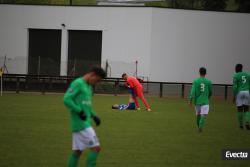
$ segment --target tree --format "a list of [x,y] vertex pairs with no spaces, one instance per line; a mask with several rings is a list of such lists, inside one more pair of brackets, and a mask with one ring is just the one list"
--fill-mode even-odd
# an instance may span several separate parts
[[191,9],[195,9],[200,8],[200,5],[199,5],[202,0],[165,0],[169,2],[170,1],[171,6],[174,8]]
[[229,0],[203,0],[202,5],[203,9],[207,10],[216,11],[224,11],[227,6],[227,1]]
[[239,6],[239,7],[238,11],[243,12],[250,12],[250,1],[248,0],[235,0],[235,1]]

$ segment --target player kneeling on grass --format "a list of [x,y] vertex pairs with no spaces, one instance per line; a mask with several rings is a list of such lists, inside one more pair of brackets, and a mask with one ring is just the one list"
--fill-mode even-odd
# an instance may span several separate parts
[[145,106],[147,110],[147,111],[151,111],[150,105],[148,103],[145,97],[143,92],[143,88],[142,84],[138,81],[138,79],[132,76],[130,76],[125,73],[121,75],[123,76],[122,77],[126,82],[126,83],[129,88],[129,89],[133,89],[134,93],[133,98],[135,102],[137,110],[141,110],[140,109],[139,103],[137,97],[139,97],[141,99]]
[[250,75],[242,71],[243,69],[243,65],[241,64],[237,64],[235,68],[236,73],[233,78],[233,85],[234,99],[234,103],[236,100],[236,104],[238,112],[238,119],[240,128],[243,129],[243,116],[245,112],[245,124],[247,130],[250,130],[250,124],[249,126],[250,120],[249,103],[250,97],[249,93],[250,85]]
[[94,129],[92,128],[91,123],[91,119],[93,119],[98,127],[101,121],[92,108],[92,86],[101,81],[106,75],[102,68],[94,68],[83,76],[73,81],[64,96],[64,103],[70,111],[71,124],[72,132],[72,142],[73,152],[70,157],[68,167],[76,167],[80,156],[83,150],[90,147],[90,152],[88,155],[86,165],[88,167],[95,167],[98,154],[100,151],[100,145]]
[[209,110],[209,100],[212,94],[212,85],[211,81],[206,78],[205,79],[206,73],[206,69],[202,67],[199,71],[200,75],[200,77],[195,80],[194,81],[192,85],[190,96],[190,104],[192,107],[192,101],[194,100],[195,107],[196,111],[197,121],[197,125],[200,133],[201,132],[204,126],[205,120],[205,116],[208,114]]

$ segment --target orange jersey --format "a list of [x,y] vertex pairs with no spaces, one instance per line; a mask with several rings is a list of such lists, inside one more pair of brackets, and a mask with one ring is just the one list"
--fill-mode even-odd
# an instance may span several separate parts
[[136,78],[132,76],[128,76],[127,81],[126,81],[128,85],[132,88],[140,88],[138,89],[142,88],[142,86],[140,82],[139,82],[137,78],[136,80]]

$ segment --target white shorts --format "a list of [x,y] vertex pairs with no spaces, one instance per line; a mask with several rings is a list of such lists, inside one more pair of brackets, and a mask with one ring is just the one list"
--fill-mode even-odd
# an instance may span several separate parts
[[78,132],[73,132],[72,137],[72,150],[80,150],[82,151],[87,148],[92,148],[100,145],[99,141],[93,128],[91,127],[90,127]]
[[197,115],[207,115],[209,112],[209,105],[197,105],[195,106],[196,114]]
[[249,96],[249,91],[241,91],[237,94],[236,99],[236,103],[237,107],[239,107],[245,105],[249,105],[250,95]]

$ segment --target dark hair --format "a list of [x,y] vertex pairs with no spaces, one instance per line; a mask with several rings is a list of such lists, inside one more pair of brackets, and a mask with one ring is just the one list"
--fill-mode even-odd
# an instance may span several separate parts
[[207,71],[206,68],[202,67],[199,69],[199,71],[200,75],[204,75],[202,76],[206,75]]
[[92,72],[96,74],[96,75],[102,77],[100,78],[105,78],[106,76],[106,72],[104,71],[105,70],[100,67],[95,67],[91,69],[90,72]]
[[126,76],[128,74],[124,73],[122,74],[122,78]]
[[237,64],[235,67],[235,71],[238,72],[242,72],[243,68],[243,65],[241,64]]

